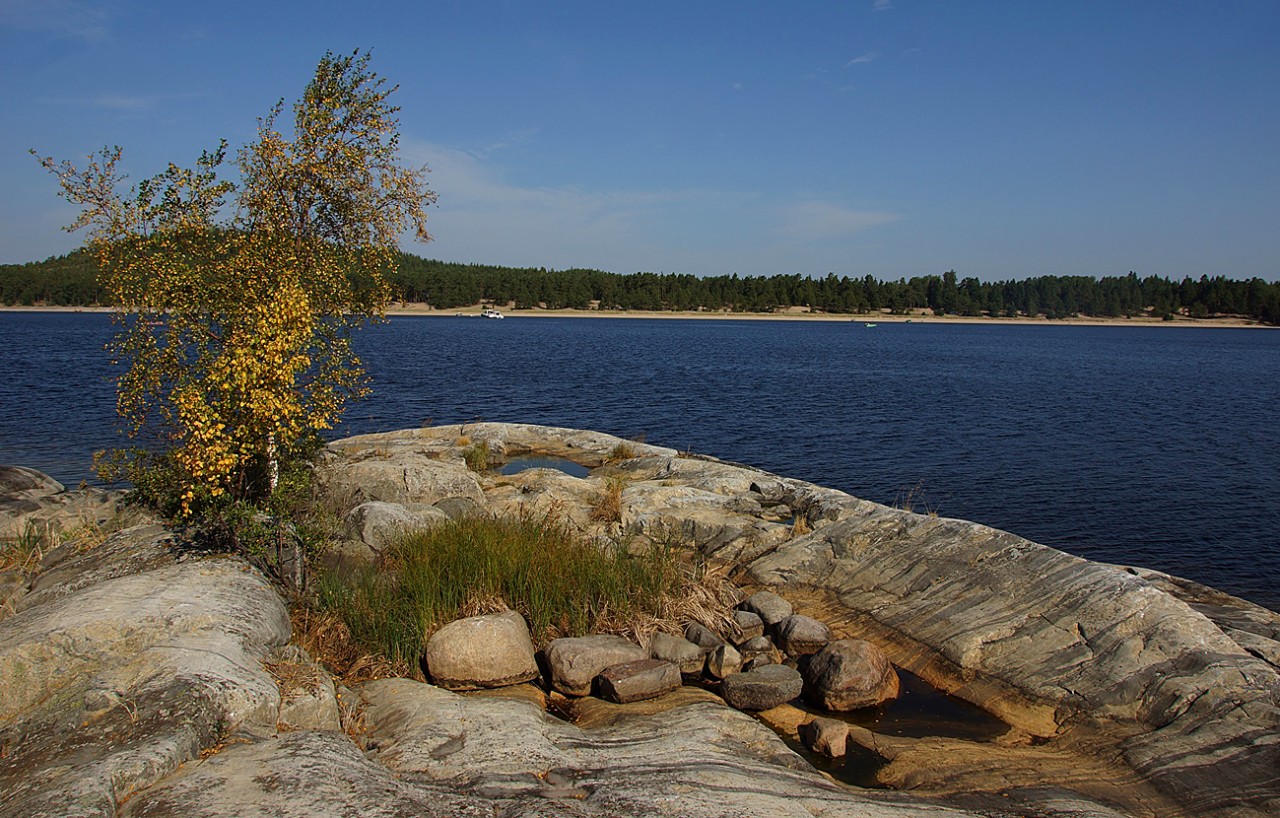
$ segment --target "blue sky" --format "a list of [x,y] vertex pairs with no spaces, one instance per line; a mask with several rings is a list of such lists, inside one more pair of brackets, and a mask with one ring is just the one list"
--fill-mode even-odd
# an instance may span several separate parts
[[374,69],[396,84],[406,160],[429,165],[439,204],[429,212],[434,243],[404,247],[426,257],[496,264],[718,274],[828,273],[893,278],[951,270],[989,280],[1045,274],[1280,277],[1280,2],[1265,0],[1091,2],[867,0],[812,2],[377,2],[144,3],[131,0],[0,0],[0,263],[25,262],[68,251],[80,241],[58,229],[75,215],[26,149],[75,160],[106,144],[122,144],[132,177],[150,176],[171,161],[186,165],[222,137],[237,147],[253,138],[256,121],[278,98],[295,99],[324,52],[372,48]]

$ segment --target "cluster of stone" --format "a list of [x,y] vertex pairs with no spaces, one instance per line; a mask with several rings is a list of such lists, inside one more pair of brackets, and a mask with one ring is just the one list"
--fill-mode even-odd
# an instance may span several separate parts
[[665,633],[654,634],[647,649],[621,636],[599,634],[555,639],[538,655],[523,617],[514,611],[463,618],[441,628],[428,641],[424,662],[432,683],[455,692],[504,687],[544,678],[552,690],[568,697],[592,696],[622,704],[657,698],[687,683],[716,683],[725,702],[742,711],[768,710],[803,696],[811,703],[829,710],[844,711],[877,705],[898,695],[898,678],[892,666],[877,647],[857,639],[833,639],[830,627],[817,620],[794,613],[789,602],[774,593],[761,591],[746,600],[734,614],[734,626],[726,637],[696,622],[688,623],[683,638]]

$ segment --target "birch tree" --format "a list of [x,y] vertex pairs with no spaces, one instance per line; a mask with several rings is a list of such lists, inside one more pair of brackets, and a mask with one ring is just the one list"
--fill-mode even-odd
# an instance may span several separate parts
[[[421,170],[405,166],[400,157],[398,109],[388,101],[395,89],[370,70],[368,53],[345,56],[325,55],[288,118],[283,100],[259,121],[257,141],[238,151],[238,180],[228,180],[226,142],[185,168],[172,164],[160,174],[128,187],[118,147],[104,149],[81,167],[47,158],[39,161],[59,178],[62,196],[83,209],[69,230],[86,229],[107,290],[116,305],[118,330],[110,348],[123,370],[118,383],[118,410],[130,434],[158,445],[183,516],[221,498],[253,499],[274,489],[280,457],[308,437],[335,425],[348,401],[367,393],[367,377],[351,346],[352,331],[367,321],[381,319],[391,296],[388,280],[404,232],[428,242],[425,209],[436,200]],[[148,454],[132,454],[132,467],[155,464],[154,446]]]

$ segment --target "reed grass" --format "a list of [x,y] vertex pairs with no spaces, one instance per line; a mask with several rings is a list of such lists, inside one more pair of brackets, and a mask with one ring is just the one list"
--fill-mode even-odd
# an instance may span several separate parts
[[479,441],[464,450],[463,454],[464,460],[468,468],[473,471],[478,473],[486,471],[489,466],[491,458],[491,451],[487,441]]
[[457,617],[489,610],[514,609],[526,617],[536,642],[543,644],[558,636],[603,632],[627,632],[636,621],[659,618],[671,607],[685,580],[674,550],[652,545],[631,553],[620,544],[589,541],[552,519],[507,519],[472,517],[406,535],[387,548],[381,565],[321,575],[317,583],[319,606],[340,616],[354,641],[396,664],[416,664],[427,635]]

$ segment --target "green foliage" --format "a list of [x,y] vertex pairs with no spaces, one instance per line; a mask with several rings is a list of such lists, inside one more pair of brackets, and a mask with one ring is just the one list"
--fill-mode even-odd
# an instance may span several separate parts
[[552,520],[467,518],[408,535],[388,548],[382,565],[324,573],[317,582],[319,606],[340,616],[357,642],[395,662],[416,663],[428,633],[467,612],[504,605],[521,613],[529,621],[536,641],[542,644],[557,636],[616,630],[638,615],[656,615],[683,580],[673,550],[655,548],[636,556],[617,546],[589,542]]
[[[869,275],[859,278],[830,274],[819,279],[799,275],[698,277],[693,275],[640,273],[622,275],[587,269],[553,270],[444,262],[402,253],[388,279],[399,298],[448,310],[484,302],[530,307],[614,310],[720,310],[746,312],[768,311],[789,306],[805,306],[828,313],[862,313],[884,309],[898,315],[923,310],[972,316],[1008,317],[1076,314],[1100,317],[1160,316],[1174,312],[1200,317],[1235,315],[1280,325],[1280,283],[1258,279],[1232,280],[1219,276],[1177,281],[1157,276],[1041,276],[1019,280],[984,282],[970,276],[956,282],[954,291],[944,287],[946,274],[880,281]],[[84,296],[86,275],[77,272],[74,283],[58,270],[61,258],[45,262],[0,267],[0,302],[65,304],[110,303],[107,295]]]
[[[84,209],[69,229],[91,228],[88,248],[96,260],[109,301],[121,310],[112,352],[125,368],[118,385],[118,410],[130,433],[161,439],[160,453],[126,450],[120,457],[131,476],[178,492],[178,509],[183,516],[221,504],[224,497],[246,501],[273,491],[282,457],[302,440],[337,423],[347,401],[365,394],[365,374],[351,348],[351,332],[367,320],[380,318],[391,295],[387,277],[396,264],[398,239],[408,226],[427,241],[424,207],[434,201],[421,171],[400,167],[398,125],[385,82],[368,68],[369,57],[358,52],[347,58],[326,54],[294,109],[291,134],[280,131],[281,102],[259,123],[258,140],[238,152],[239,188],[220,177],[227,147],[202,154],[191,169],[171,164],[164,172],[125,189],[120,147],[104,149],[81,169],[46,157],[40,162],[58,178],[64,198]],[[222,216],[234,192],[234,216]]]
[[466,448],[463,453],[464,461],[469,469],[478,473],[488,470],[491,458],[491,451],[487,441],[479,441]]

